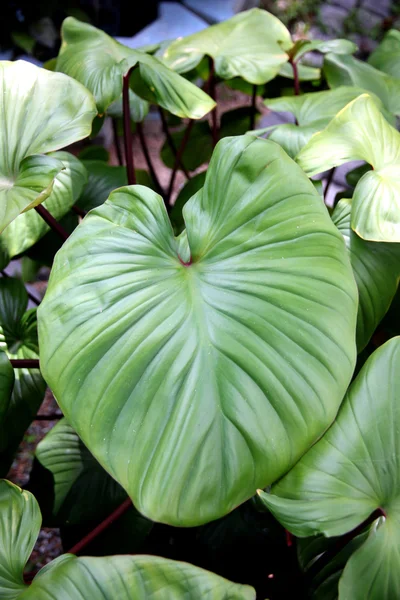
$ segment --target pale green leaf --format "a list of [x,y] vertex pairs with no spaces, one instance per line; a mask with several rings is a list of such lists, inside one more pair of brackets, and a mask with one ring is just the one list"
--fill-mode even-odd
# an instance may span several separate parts
[[400,242],[400,133],[387,122],[370,96],[364,94],[347,105],[328,125],[323,131],[314,135],[297,156],[298,163],[310,176],[353,160],[364,160],[374,168],[362,176],[355,188],[352,205],[351,224],[353,230],[362,238],[373,241],[392,242]]
[[211,161],[204,186],[186,205],[183,212],[187,230],[176,241],[162,198],[143,186],[128,186],[113,193],[105,204],[88,215],[56,256],[46,296],[39,309],[42,369],[66,417],[98,461],[127,490],[139,511],[154,520],[185,526],[201,524],[224,515],[253,495],[256,487],[268,485],[284,474],[333,421],[354,369],[357,293],[343,238],[332,223],[317,191],[298,166],[273,142],[244,136],[220,140]]
[[50,195],[55,177],[63,168],[62,161],[41,155],[56,150],[81,139],[89,135],[93,118],[96,112],[92,96],[83,86],[65,75],[50,72],[23,61],[12,62],[2,61],[0,65],[1,78],[0,87],[0,113],[2,117],[0,136],[0,232],[21,213],[39,204]]
[[323,70],[328,83],[329,87],[334,88],[341,86],[357,86],[374,94],[381,99],[382,103],[389,112],[400,116],[400,79],[395,78],[352,56],[348,55],[342,55],[330,54],[325,57]]
[[400,31],[392,29],[387,32],[382,42],[369,57],[368,61],[370,65],[400,80]]
[[197,66],[205,55],[210,56],[214,61],[216,74],[223,79],[230,79],[239,76],[250,83],[259,85],[271,80],[278,74],[282,65],[288,61],[288,56],[286,52],[292,45],[290,34],[286,27],[273,15],[264,10],[253,9],[248,11],[241,12],[230,19],[189,36],[175,40],[164,52],[163,58],[164,62],[179,73],[185,73]]
[[297,51],[291,51],[292,58],[297,61],[305,54],[311,51],[316,51],[324,54],[331,53],[341,55],[350,55],[357,51],[357,45],[349,40],[343,39],[321,40],[315,39],[313,40],[300,40],[300,42],[305,42],[300,44]]
[[122,93],[123,77],[131,68],[136,67],[135,75],[139,80],[140,90],[134,89],[139,95],[154,102],[181,117],[200,118],[210,111],[215,105],[214,101],[200,89],[167,67],[158,59],[144,52],[127,47],[117,42],[101,30],[68,16],[64,21],[62,27],[62,44],[57,62],[57,70],[66,73],[86,86],[94,94],[99,114],[104,114],[110,105],[121,98]]
[[397,289],[400,276],[400,244],[369,242],[362,239],[352,231],[350,224],[351,212],[351,201],[343,198],[337,205],[332,215],[332,220],[344,237],[348,249],[353,270],[359,293],[359,307],[357,321],[357,347],[359,352],[366,346],[377,326],[389,308]]
[[[80,160],[68,152],[58,151],[49,155],[61,162],[64,168],[55,177],[49,197],[43,202],[44,206],[56,220],[60,220],[70,209],[80,195],[87,181],[86,169]],[[11,258],[27,250],[51,229],[36,211],[28,211],[21,214],[9,225],[0,237],[0,243],[6,250]]]

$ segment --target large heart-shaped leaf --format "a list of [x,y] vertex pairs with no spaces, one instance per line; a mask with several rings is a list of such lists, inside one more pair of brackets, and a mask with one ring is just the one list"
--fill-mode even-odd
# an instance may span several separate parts
[[[43,203],[45,207],[55,219],[60,220],[70,209],[80,195],[87,181],[87,175],[86,170],[82,162],[70,153],[63,151],[58,151],[49,155],[63,163],[63,170],[57,174],[54,180],[52,190],[49,196]],[[51,229],[36,211],[28,211],[19,215],[6,229],[0,237],[0,244],[11,258],[27,250]]]
[[[291,112],[295,116],[297,125],[289,124],[278,125],[268,138],[280,144],[290,156],[294,158],[315,133],[325,128],[333,117],[350,102],[366,91],[359,88],[348,86],[342,86],[336,89],[319,92],[306,93],[302,95],[268,99],[264,102],[267,107],[274,111]],[[378,97],[373,96],[377,105],[387,118],[394,123],[392,116],[386,111]],[[259,130],[254,133],[260,135],[263,130]]]
[[255,591],[249,586],[236,584],[214,574],[189,564],[152,556],[114,556],[102,558],[94,558],[88,557],[78,558],[70,554],[62,555],[40,571],[30,586],[24,585],[22,576],[24,567],[32,549],[40,528],[41,518],[39,507],[33,495],[22,490],[8,481],[2,480],[0,484],[0,531],[2,543],[0,547],[0,595],[3,600],[47,600],[51,597],[60,600],[184,600],[188,598],[203,598],[207,600],[255,600]]
[[350,254],[350,258],[359,293],[359,307],[357,321],[357,347],[359,352],[366,346],[377,326],[389,308],[398,286],[400,275],[400,245],[383,243],[369,242],[362,239],[352,231],[350,224],[351,212],[351,200],[341,199],[337,205],[332,215],[332,219],[344,237],[347,246]]
[[264,502],[286,528],[301,537],[321,533],[327,536],[342,535],[361,523],[379,507],[385,515],[370,531],[368,538],[349,560],[339,583],[339,599],[344,600],[390,600],[400,596],[400,569],[398,548],[400,543],[400,496],[399,492],[400,464],[399,440],[400,418],[399,404],[400,382],[398,375],[400,368],[400,337],[395,337],[375,351],[367,361],[349,390],[335,422],[328,431],[281,481],[273,487],[271,494],[260,492]]
[[214,101],[200,89],[170,69],[157,58],[138,50],[134,50],[119,43],[102,31],[86,23],[81,22],[69,16],[62,24],[62,44],[57,62],[57,71],[62,71],[84,84],[94,94],[99,114],[103,114],[112,103],[120,99],[122,93],[123,77],[131,68],[137,66],[135,80],[139,89],[133,90],[141,96],[160,105],[179,117],[201,118],[215,106]]
[[400,80],[382,72],[370,65],[349,55],[342,55],[330,54],[325,57],[323,70],[330,88],[335,88],[339,86],[356,86],[373,93],[380,98],[387,110],[391,113],[400,116]]
[[374,67],[400,80],[400,31],[393,29],[387,32],[382,42],[369,57],[368,62]]
[[[38,359],[38,347],[36,317],[36,309],[27,311],[28,297],[25,289],[21,281],[13,278],[0,278],[0,348],[5,351],[9,358],[26,359]],[[0,422],[0,476],[6,474],[11,464],[15,452],[26,430],[36,413],[42,401],[46,386],[39,369],[27,369],[15,369],[15,379],[12,394],[3,418]]]
[[400,133],[386,121],[370,96],[364,94],[347,105],[328,125],[323,131],[314,135],[298,155],[297,160],[304,170],[311,176],[338,165],[354,160],[364,160],[372,166],[373,170],[367,172],[359,181],[355,188],[352,205],[351,218],[351,227],[362,238],[373,241],[392,242],[400,242]]
[[0,232],[21,213],[39,204],[49,196],[52,190],[55,176],[64,168],[63,162],[55,158],[41,155],[58,149],[90,135],[92,120],[96,113],[93,97],[81,84],[62,74],[49,72],[24,61],[10,62],[3,60],[0,64],[1,77],[0,90],[0,111],[2,115],[0,142]]
[[256,484],[268,485],[288,470],[334,419],[354,368],[355,350],[356,288],[342,237],[332,223],[318,193],[299,167],[275,143],[244,136],[220,140],[211,161],[204,187],[184,206],[185,232],[175,240],[162,198],[147,188],[132,185],[114,192],[105,204],[88,215],[56,256],[46,297],[39,308],[41,366],[66,417],[93,454],[130,495],[138,509],[153,520],[186,526],[200,524],[224,515],[254,494]]
[[276,17],[264,10],[254,9],[247,11],[241,12],[230,19],[182,39],[175,40],[164,52],[163,59],[171,68],[181,73],[185,73],[196,67],[205,55],[212,57],[214,61],[216,74],[223,79],[230,79],[238,76],[253,84],[262,84],[274,78],[278,73],[281,66],[288,61],[289,57],[286,52],[293,44],[288,30]]

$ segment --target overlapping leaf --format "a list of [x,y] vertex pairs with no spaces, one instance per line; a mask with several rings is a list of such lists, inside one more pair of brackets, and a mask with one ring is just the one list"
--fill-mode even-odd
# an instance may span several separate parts
[[221,140],[213,154],[204,187],[184,206],[185,232],[175,240],[162,198],[142,186],[125,187],[113,193],[105,204],[88,215],[56,256],[47,294],[39,310],[42,369],[66,417],[92,453],[129,494],[138,509],[153,520],[187,526],[203,523],[222,516],[253,495],[256,485],[271,483],[289,469],[334,419],[354,368],[357,294],[343,239],[332,223],[317,192],[298,166],[273,142],[245,136]]
[[241,12],[230,19],[182,39],[175,40],[165,51],[163,56],[164,62],[179,73],[185,73],[197,66],[205,55],[213,57],[216,74],[223,79],[230,79],[234,77],[240,77],[252,84],[262,84],[274,78],[278,73],[282,65],[287,62],[289,57],[286,51],[290,49],[293,44],[288,30],[276,17],[264,10],[254,9],[247,11]]
[[344,600],[390,600],[400,595],[399,543],[400,533],[400,509],[399,482],[400,478],[399,445],[400,412],[398,402],[400,387],[398,375],[400,367],[400,337],[395,337],[379,348],[367,361],[349,390],[335,422],[325,435],[310,449],[290,472],[273,488],[270,494],[260,492],[264,502],[286,528],[301,537],[321,533],[327,536],[342,535],[361,523],[378,507],[386,514],[371,529],[367,539],[351,557],[347,563],[339,583],[339,599]]
[[351,211],[351,201],[343,198],[337,205],[332,215],[332,219],[344,237],[350,254],[351,262],[359,293],[359,307],[357,321],[357,347],[359,352],[365,347],[377,326],[389,308],[397,289],[400,276],[400,244],[394,244],[370,242],[363,240],[353,232],[350,225]]
[[66,73],[82,83],[94,94],[99,114],[103,114],[114,102],[120,99],[122,93],[123,77],[132,68],[137,66],[133,83],[134,91],[146,100],[154,102],[181,117],[200,118],[212,109],[215,104],[208,95],[167,67],[158,59],[144,52],[129,48],[119,43],[102,31],[86,23],[81,22],[70,16],[62,24],[62,44],[57,62],[57,70]]
[[[55,219],[60,220],[70,209],[80,195],[87,181],[86,169],[80,160],[68,152],[58,151],[49,156],[62,162],[63,168],[54,179],[52,190],[49,196],[43,203],[45,207]],[[11,258],[27,250],[49,231],[49,227],[36,211],[28,211],[19,215],[6,229],[0,237],[0,244]]]
[[400,242],[400,133],[385,120],[372,98],[364,94],[347,105],[329,124],[323,131],[313,136],[308,143],[299,153],[297,160],[304,170],[311,176],[335,166],[354,160],[364,160],[372,166],[373,170],[369,171],[359,180],[354,192],[351,215],[351,228],[365,240],[388,242]]
[[368,62],[374,67],[400,80],[400,31],[393,29],[387,32],[382,42],[369,57]]
[[[348,86],[342,86],[336,89],[319,92],[308,93],[298,96],[293,96],[269,99],[265,100],[265,105],[273,111],[291,112],[295,116],[297,124],[285,124],[276,126],[270,135],[270,139],[280,144],[293,159],[315,133],[324,129],[335,115],[350,102],[366,91],[359,88]],[[392,117],[384,108],[378,97],[373,96],[377,105],[389,121]],[[261,134],[264,130],[257,130],[256,134]]]
[[249,586],[236,584],[214,574],[189,564],[152,556],[114,556],[102,558],[83,557],[78,558],[70,554],[62,555],[42,569],[29,587],[24,584],[22,575],[25,564],[30,554],[40,529],[41,517],[38,505],[33,495],[22,490],[8,481],[2,480],[0,484],[0,531],[2,543],[0,547],[0,597],[5,600],[46,600],[51,597],[61,600],[142,600],[184,600],[188,598],[203,598],[207,600],[220,600],[225,597],[234,600],[255,600],[255,591]]
[[1,76],[0,93],[0,111],[2,118],[0,137],[0,232],[21,213],[35,206],[48,198],[52,191],[55,177],[64,167],[63,163],[55,157],[44,156],[43,154],[63,147],[89,135],[93,118],[96,113],[93,97],[82,85],[65,75],[50,72],[23,61],[12,62],[2,61],[0,65]]
[[[0,278],[0,348],[5,351],[9,358],[26,359],[38,359],[38,349],[36,315],[36,309],[27,310],[28,297],[22,282],[12,278]],[[14,453],[25,431],[31,422],[39,407],[43,398],[46,386],[39,369],[27,369],[15,369],[15,379],[12,393],[6,410],[0,423],[0,475],[4,476],[7,472],[13,459]]]
[[331,88],[335,88],[339,86],[354,86],[362,88],[374,94],[381,99],[382,103],[389,112],[396,115],[400,116],[400,79],[395,78],[352,56],[348,55],[342,55],[330,54],[325,57],[323,70],[328,83]]

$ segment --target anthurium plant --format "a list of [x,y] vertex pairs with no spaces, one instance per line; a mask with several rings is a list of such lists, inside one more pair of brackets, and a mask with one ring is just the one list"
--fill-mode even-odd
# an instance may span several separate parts
[[[23,61],[0,63],[0,478],[0,598],[7,600],[197,600],[237,600],[295,598],[354,600],[397,600],[400,596],[400,327],[397,290],[400,274],[400,134],[395,126],[400,112],[400,33],[391,30],[365,64],[354,55],[358,48],[348,40],[293,39],[285,26],[267,11],[252,9],[186,38],[132,50],[91,25],[69,16],[63,23],[60,54],[42,68]],[[36,446],[25,485],[15,485],[20,445],[30,424],[45,417],[52,425]],[[42,526],[59,529],[64,551],[40,570],[30,556]],[[151,110],[163,130],[159,156],[164,165],[162,178],[146,139],[145,118]],[[328,206],[327,193],[335,169],[353,162],[342,190]],[[261,112],[291,112],[292,123],[257,126]],[[106,122],[112,125],[114,156],[93,141]],[[244,105],[224,111],[223,93],[239,89]],[[42,415],[46,388],[55,396],[58,412]],[[31,293],[39,277],[48,279],[43,299]],[[148,169],[136,169],[139,146]],[[315,52],[320,53],[321,69],[307,62]]]

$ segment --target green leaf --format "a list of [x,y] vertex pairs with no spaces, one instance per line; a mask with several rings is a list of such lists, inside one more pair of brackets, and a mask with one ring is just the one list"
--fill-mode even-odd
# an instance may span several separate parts
[[81,161],[91,160],[102,161],[108,163],[110,158],[110,154],[108,150],[102,146],[96,145],[89,145],[79,152],[78,157]]
[[[36,309],[27,311],[28,297],[24,286],[20,280],[12,278],[0,278],[0,349],[4,350],[9,358],[24,359],[39,359],[36,320]],[[25,432],[36,413],[42,401],[46,387],[45,383],[38,369],[27,369],[15,369],[15,378],[13,390],[6,414],[0,424],[0,475],[5,475],[10,467],[15,452]]]
[[0,484],[0,531],[2,542],[0,549],[0,595],[3,600],[15,600],[20,597],[26,600],[47,600],[51,597],[61,600],[116,600],[185,600],[189,598],[203,598],[207,600],[220,600],[225,597],[231,600],[255,600],[255,590],[249,586],[233,583],[219,576],[187,563],[170,560],[154,556],[113,556],[101,558],[79,557],[69,554],[62,555],[42,569],[29,586],[24,585],[22,576],[25,563],[28,559],[40,529],[41,517],[38,505],[33,495],[22,490],[4,479]]
[[323,70],[328,83],[329,87],[334,88],[344,85],[347,86],[357,86],[374,94],[381,99],[382,103],[389,112],[400,116],[400,80],[383,73],[377,69],[370,65],[349,55],[342,55],[330,54],[325,57]]
[[57,62],[57,70],[66,73],[86,86],[94,94],[99,114],[104,114],[110,105],[122,96],[123,77],[132,68],[136,66],[135,73],[140,88],[140,92],[135,88],[135,92],[181,117],[200,118],[210,111],[216,104],[208,95],[167,67],[158,59],[144,52],[126,47],[119,43],[102,31],[88,24],[78,21],[71,16],[64,20],[62,27],[62,44]]
[[4,351],[0,351],[0,424],[2,423],[8,409],[13,388],[14,384],[14,370],[9,360],[7,355]]
[[355,188],[357,184],[361,178],[364,174],[371,170],[371,166],[367,164],[363,164],[353,169],[346,174],[346,183],[351,187]]
[[[77,202],[76,205],[84,210],[88,211],[104,203],[112,191],[127,184],[126,166],[114,166],[105,164],[104,161],[96,160],[85,160],[83,163],[88,173],[88,182]],[[135,170],[136,177],[138,184],[144,185],[151,188],[154,186],[148,173],[143,170]]]
[[55,158],[41,155],[53,151],[86,137],[90,132],[95,110],[92,96],[84,87],[64,75],[50,72],[23,61],[12,62],[2,61],[0,65],[1,77],[0,90],[2,122],[0,141],[0,232],[21,213],[39,204],[51,194],[55,176],[63,169],[63,163]]
[[21,32],[16,31],[11,33],[11,38],[14,44],[23,50],[28,54],[32,54],[32,52],[36,42],[32,36],[25,32],[21,31]]
[[[308,93],[298,96],[292,96],[269,99],[265,99],[264,104],[273,111],[291,112],[295,117],[298,125],[286,124],[276,126],[268,138],[279,143],[293,159],[312,137],[316,133],[326,127],[333,117],[350,102],[366,91],[355,87],[342,86],[336,89],[319,92]],[[384,108],[380,100],[371,94],[377,105],[387,118],[392,118]]]
[[57,254],[45,298],[39,309],[42,369],[67,419],[99,462],[126,489],[139,511],[153,520],[184,526],[201,524],[224,515],[253,495],[256,487],[267,485],[284,474],[333,421],[354,368],[357,293],[343,239],[332,223],[318,193],[299,167],[275,143],[246,136],[220,140],[211,161],[204,186],[183,208],[187,231],[175,240],[162,198],[143,186],[130,186],[114,192],[105,204],[88,215]]
[[0,480],[0,538],[2,542],[0,546],[0,595],[3,600],[16,600],[24,591],[28,589],[23,580],[23,569],[32,551],[40,530],[41,518],[39,508],[34,497],[8,481]]
[[389,308],[398,286],[400,275],[400,245],[383,243],[368,242],[362,239],[352,231],[350,226],[351,210],[351,200],[344,199],[339,201],[332,215],[332,220],[343,235],[350,254],[350,258],[359,293],[359,307],[357,321],[357,347],[359,352],[366,346],[377,326]]
[[342,535],[361,523],[378,507],[385,511],[385,518],[379,519],[371,529],[368,538],[348,561],[339,584],[339,595],[341,599],[362,600],[387,600],[398,597],[400,589],[398,545],[400,535],[399,492],[398,483],[400,471],[398,445],[399,440],[400,416],[398,405],[400,386],[398,375],[400,367],[400,337],[395,337],[375,351],[366,362],[347,394],[336,420],[327,432],[277,485],[273,486],[271,494],[260,492],[263,501],[284,526],[297,535],[304,536],[321,533],[327,536]]
[[387,32],[382,42],[369,57],[368,61],[370,65],[400,80],[400,31],[393,29]]
[[311,51],[316,51],[324,54],[331,53],[339,55],[350,55],[357,51],[357,45],[349,40],[343,39],[321,40],[316,39],[314,40],[299,40],[293,48],[290,53],[293,59],[297,61],[305,54]]
[[[50,195],[42,204],[58,222],[70,209],[80,195],[87,181],[87,172],[81,161],[68,152],[59,151],[51,154],[51,158],[61,161],[64,169],[55,177]],[[11,258],[27,250],[48,232],[50,228],[36,211],[29,211],[21,214],[9,225],[0,237],[0,243],[6,250]]]
[[276,17],[264,10],[253,9],[248,11],[241,12],[230,19],[182,39],[177,39],[165,50],[163,58],[167,65],[180,73],[184,73],[196,67],[205,55],[210,56],[214,61],[216,74],[223,79],[242,78],[250,83],[259,85],[271,80],[279,73],[280,68],[289,58],[286,52],[292,45],[290,34],[286,28]]
[[311,176],[331,168],[353,160],[364,160],[372,166],[373,170],[366,173],[359,181],[354,192],[351,217],[351,227],[361,237],[369,241],[400,242],[400,133],[386,121],[370,96],[364,94],[347,105],[329,124],[323,131],[313,136],[305,147],[298,154],[297,160],[301,167]]

